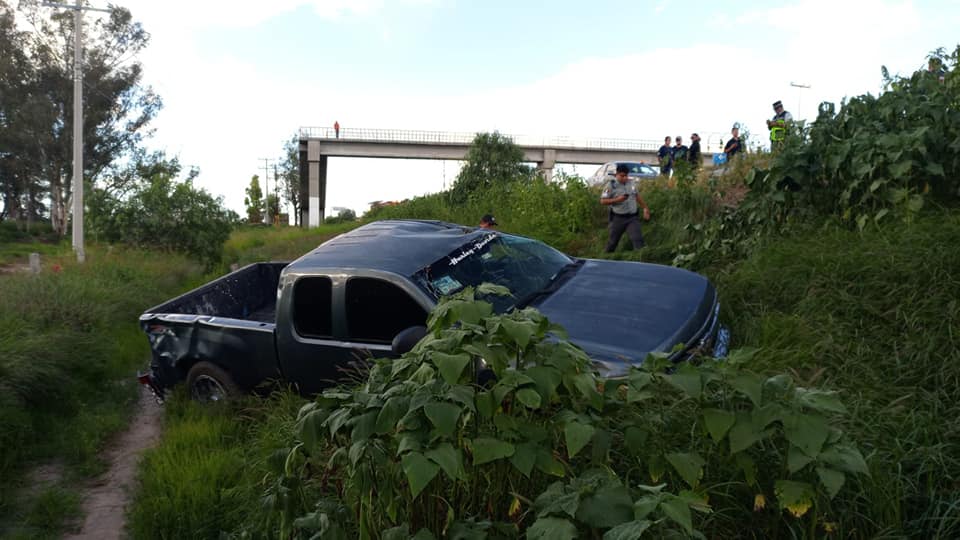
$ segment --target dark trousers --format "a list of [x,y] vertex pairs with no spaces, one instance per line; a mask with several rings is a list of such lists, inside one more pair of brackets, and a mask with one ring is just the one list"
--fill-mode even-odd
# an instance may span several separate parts
[[641,227],[637,214],[624,215],[612,214],[609,224],[609,239],[605,251],[609,253],[614,252],[625,230],[626,231],[635,249],[641,248],[645,245],[642,234]]

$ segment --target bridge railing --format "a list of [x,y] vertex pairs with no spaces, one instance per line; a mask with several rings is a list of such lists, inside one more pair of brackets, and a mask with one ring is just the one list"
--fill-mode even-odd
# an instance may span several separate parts
[[[476,133],[364,128],[340,128],[339,133],[332,127],[300,127],[300,138],[306,138],[363,142],[459,145],[468,145],[474,140]],[[534,136],[502,134],[520,147],[539,147],[563,149],[615,150],[638,151],[657,151],[661,145],[660,141],[612,138],[541,137]]]

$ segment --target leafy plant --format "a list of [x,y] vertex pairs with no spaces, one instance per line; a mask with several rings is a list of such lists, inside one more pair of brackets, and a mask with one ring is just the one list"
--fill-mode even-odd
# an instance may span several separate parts
[[[468,529],[477,537],[573,538],[590,530],[614,538],[672,534],[701,536],[696,530],[706,524],[714,535],[736,534],[736,526],[714,516],[751,515],[757,529],[773,533],[781,526],[812,531],[825,520],[845,484],[868,472],[862,456],[832,421],[845,410],[835,393],[798,387],[785,375],[764,378],[745,369],[753,354],[743,350],[727,361],[673,366],[665,355],[651,356],[623,380],[600,379],[583,351],[563,339],[565,332],[532,308],[496,315],[484,296],[508,292],[487,284],[444,300],[429,317],[429,333],[413,350],[397,360],[377,360],[359,388],[327,390],[298,414],[299,439],[285,458],[283,473],[274,483],[290,495],[309,485],[324,493],[313,512],[299,518],[288,511],[303,504],[276,506],[282,517],[281,537],[309,530],[322,537],[390,537],[390,531],[415,531],[428,538]],[[763,511],[768,497],[778,512]]]

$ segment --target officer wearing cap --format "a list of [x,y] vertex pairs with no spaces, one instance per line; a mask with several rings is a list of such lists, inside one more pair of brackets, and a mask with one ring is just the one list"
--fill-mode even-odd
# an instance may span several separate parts
[[792,115],[784,109],[782,102],[778,100],[772,104],[775,115],[771,120],[766,121],[770,134],[770,139],[772,144],[781,142],[785,139],[786,133],[786,123],[792,120]]
[[640,195],[634,181],[629,178],[629,167],[625,164],[617,164],[615,179],[609,181],[601,195],[600,204],[610,207],[609,238],[605,251],[609,253],[614,252],[625,230],[631,240],[633,247],[638,249],[644,246],[644,242],[638,215],[638,203],[643,209],[643,220],[650,220],[650,213],[649,208]]

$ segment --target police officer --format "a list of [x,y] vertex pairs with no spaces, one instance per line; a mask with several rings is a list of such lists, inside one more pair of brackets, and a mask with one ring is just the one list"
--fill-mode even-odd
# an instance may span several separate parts
[[778,100],[773,105],[775,115],[771,120],[767,120],[767,125],[770,132],[771,147],[779,144],[785,139],[787,122],[792,121],[792,115],[784,109],[782,102]]
[[644,246],[644,242],[638,215],[638,203],[643,209],[643,220],[650,220],[650,213],[649,208],[640,195],[634,181],[629,178],[629,167],[625,164],[617,164],[615,180],[610,180],[601,195],[600,204],[610,207],[609,238],[605,251],[609,253],[614,252],[625,230],[631,240],[634,248],[638,249]]

